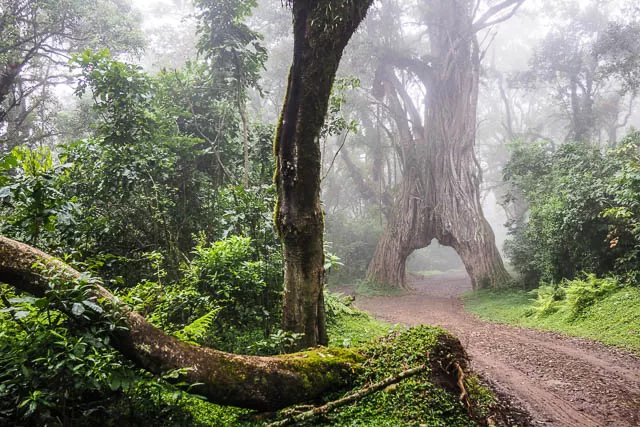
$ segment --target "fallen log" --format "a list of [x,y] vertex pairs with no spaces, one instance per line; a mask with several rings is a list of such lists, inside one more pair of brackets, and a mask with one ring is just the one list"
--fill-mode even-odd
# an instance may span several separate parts
[[[105,311],[120,310],[127,327],[113,331],[113,346],[136,365],[155,374],[177,369],[188,369],[180,380],[194,385],[191,390],[215,403],[259,410],[274,410],[318,398],[330,391],[345,387],[350,381],[361,357],[356,353],[345,349],[315,350],[275,357],[267,357],[236,355],[183,342],[150,324],[141,315],[122,303],[103,287],[97,284],[93,288],[94,296]],[[60,283],[76,281],[81,274],[65,263],[25,244],[0,236],[0,281],[35,296],[44,296],[53,277]]]

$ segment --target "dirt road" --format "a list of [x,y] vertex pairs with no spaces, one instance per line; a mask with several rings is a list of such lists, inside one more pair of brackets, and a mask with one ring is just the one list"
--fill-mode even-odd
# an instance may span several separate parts
[[409,325],[424,324],[439,325],[458,337],[471,356],[473,369],[492,382],[494,387],[526,408],[533,418],[533,425],[590,427],[595,426],[640,426],[640,358],[627,352],[603,346],[588,340],[567,337],[556,334],[485,322],[464,311],[458,296],[470,289],[470,282],[465,274],[430,276],[429,278],[412,280],[413,291],[402,296],[388,297],[356,297],[356,306],[385,321]]

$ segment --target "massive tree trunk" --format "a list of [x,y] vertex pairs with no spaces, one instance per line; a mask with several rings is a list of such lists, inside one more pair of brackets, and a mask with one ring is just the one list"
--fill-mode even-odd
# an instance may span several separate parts
[[324,254],[323,249],[323,214],[320,204],[320,189],[321,157],[318,137],[327,111],[330,93],[342,53],[353,33],[365,15],[372,0],[293,0],[294,49],[285,101],[276,133],[275,146],[277,165],[275,181],[278,193],[275,221],[279,236],[283,243],[283,254],[285,263],[283,324],[284,330],[305,334],[297,344],[301,348],[327,343],[323,297]]
[[427,223],[424,217],[424,209],[421,202],[423,196],[421,174],[417,164],[405,170],[405,175],[400,187],[393,210],[383,234],[379,242],[367,272],[369,279],[383,285],[392,285],[407,288],[405,280],[405,267],[407,258],[414,250],[425,247],[429,244],[433,237],[432,231],[423,228]]
[[[346,385],[358,360],[358,356],[345,350],[333,349],[322,357],[314,356],[309,352],[302,354],[293,354],[281,357],[263,357],[235,355],[185,343],[163,332],[149,323],[139,314],[119,302],[103,287],[95,285],[94,294],[105,311],[120,310],[126,324],[126,329],[117,329],[113,334],[113,346],[139,366],[156,374],[179,368],[190,368],[182,380],[195,385],[192,389],[194,393],[207,397],[211,402],[261,410],[273,410],[320,397],[328,392]],[[58,286],[78,279],[80,274],[69,266],[29,246],[0,236],[0,282],[12,285],[18,289],[40,297],[44,295],[53,276]]]
[[[472,22],[473,2],[466,0],[435,0],[430,3],[430,16],[437,17],[438,25],[429,25],[429,38],[431,45],[430,64],[390,55],[386,67],[409,70],[420,80],[426,89],[423,118],[419,118],[420,110],[390,70],[378,73],[379,78],[388,80],[381,85],[392,109],[402,111],[395,114],[400,120],[409,122],[412,139],[411,156],[405,156],[405,168],[401,190],[396,198],[396,206],[380,241],[368,270],[369,280],[388,285],[405,286],[404,264],[408,255],[414,250],[427,246],[434,237],[443,245],[454,247],[463,262],[475,288],[479,286],[497,286],[509,278],[496,245],[494,235],[482,212],[479,187],[481,179],[481,171],[475,154],[476,114],[480,60],[480,51],[475,34],[478,27]],[[406,132],[407,124],[397,124],[400,132]],[[483,15],[481,27],[491,20]],[[519,3],[505,1],[511,6]]]

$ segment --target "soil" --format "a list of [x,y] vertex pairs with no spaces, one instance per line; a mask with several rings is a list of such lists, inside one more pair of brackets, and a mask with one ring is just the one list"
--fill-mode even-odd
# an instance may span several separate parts
[[529,421],[532,425],[593,427],[598,426],[640,426],[640,357],[630,352],[602,345],[592,341],[548,332],[497,324],[481,320],[463,309],[459,296],[472,288],[465,273],[411,278],[410,284],[413,290],[400,296],[356,296],[355,305],[382,320],[393,323],[439,325],[459,338],[472,359],[472,368],[502,396],[506,396],[510,406],[525,408],[531,417]]

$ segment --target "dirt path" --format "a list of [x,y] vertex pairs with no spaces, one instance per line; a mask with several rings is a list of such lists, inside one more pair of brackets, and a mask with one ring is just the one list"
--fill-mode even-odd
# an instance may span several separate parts
[[415,290],[403,296],[391,297],[356,297],[356,306],[388,322],[410,325],[423,324],[439,325],[459,337],[471,357],[474,370],[489,380],[500,392],[514,398],[532,414],[534,425],[591,427],[596,426],[640,426],[640,358],[624,351],[606,347],[588,340],[567,337],[556,334],[485,322],[464,311],[458,296],[470,289],[470,283],[465,274],[435,276],[412,281],[411,285]]

